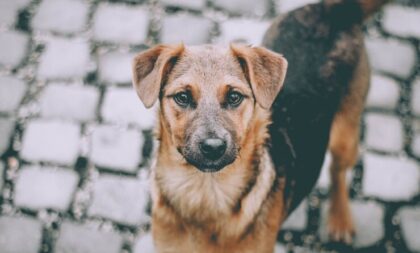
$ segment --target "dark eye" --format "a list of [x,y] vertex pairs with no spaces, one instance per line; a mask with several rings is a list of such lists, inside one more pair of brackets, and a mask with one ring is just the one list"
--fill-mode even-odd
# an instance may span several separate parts
[[244,96],[238,92],[234,91],[230,91],[227,96],[227,103],[231,106],[235,107],[240,105],[243,100]]
[[192,101],[192,98],[190,93],[186,92],[180,92],[174,95],[174,99],[177,104],[182,107],[186,107],[190,105]]

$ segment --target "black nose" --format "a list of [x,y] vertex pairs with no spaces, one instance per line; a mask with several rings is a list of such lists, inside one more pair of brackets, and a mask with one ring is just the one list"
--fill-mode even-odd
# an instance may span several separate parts
[[222,157],[226,150],[226,143],[224,140],[216,138],[208,138],[210,139],[206,139],[200,143],[200,149],[203,155],[207,158],[212,160],[216,160]]

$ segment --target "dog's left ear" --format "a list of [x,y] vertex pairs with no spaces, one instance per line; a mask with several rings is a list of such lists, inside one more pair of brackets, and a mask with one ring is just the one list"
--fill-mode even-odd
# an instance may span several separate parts
[[163,45],[158,45],[139,54],[134,58],[132,67],[133,79],[133,85],[141,101],[142,101],[146,108],[150,108],[155,103],[159,96],[159,93],[169,73],[184,50],[184,45],[182,44],[177,46]]
[[280,90],[283,85],[286,74],[288,63],[286,59],[281,55],[261,47],[252,47],[244,45],[230,44],[231,50],[241,66],[247,80],[250,84],[256,100],[261,107],[265,109],[269,109],[274,101]]

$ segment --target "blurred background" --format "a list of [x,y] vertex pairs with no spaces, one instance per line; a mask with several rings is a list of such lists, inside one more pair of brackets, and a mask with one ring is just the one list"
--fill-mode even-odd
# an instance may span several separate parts
[[[152,135],[156,109],[146,110],[138,100],[131,87],[131,60],[134,54],[157,43],[175,43],[182,41],[187,44],[242,42],[258,45],[270,22],[275,16],[316,0],[139,0],[111,1],[89,0],[0,0],[0,253],[15,253],[152,253],[148,177],[154,143]],[[351,203],[357,234],[352,246],[334,245],[327,240],[325,218],[328,202],[328,155],[317,187],[285,223],[275,252],[420,252],[420,0],[396,0],[365,25],[367,47],[374,72],[364,118],[359,163],[348,175],[351,197]]]

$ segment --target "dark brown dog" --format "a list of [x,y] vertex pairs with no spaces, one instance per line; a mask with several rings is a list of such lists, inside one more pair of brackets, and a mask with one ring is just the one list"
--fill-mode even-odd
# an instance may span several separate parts
[[247,252],[272,253],[281,222],[310,191],[317,179],[328,144],[333,156],[331,171],[332,189],[329,229],[332,239],[349,242],[354,232],[348,205],[348,195],[344,178],[346,169],[354,165],[357,155],[360,116],[369,84],[369,70],[360,27],[364,19],[384,4],[384,0],[327,0],[322,3],[307,6],[277,19],[266,35],[265,46],[284,55],[280,55],[264,48],[233,45],[229,48],[205,45],[196,47],[172,46],[158,46],[141,53],[135,58],[133,70],[135,89],[146,107],[151,107],[159,98],[160,104],[158,139],[160,143],[152,178],[153,218],[152,229],[157,251],[168,253],[225,253]]

